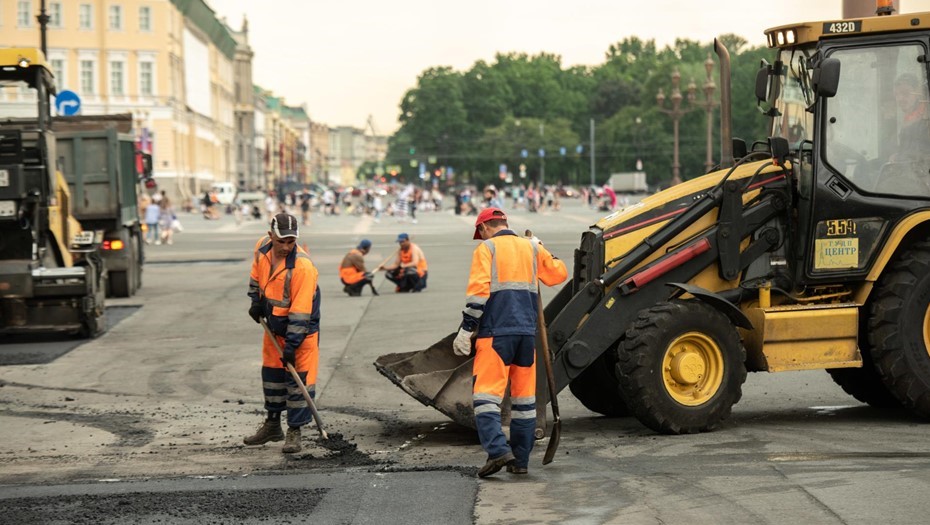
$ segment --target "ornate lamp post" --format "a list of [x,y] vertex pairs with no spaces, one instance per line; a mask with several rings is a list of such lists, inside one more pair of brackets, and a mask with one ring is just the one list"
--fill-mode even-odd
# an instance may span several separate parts
[[671,74],[672,86],[670,99],[671,101],[671,108],[666,108],[664,104],[666,97],[662,88],[660,88],[656,96],[656,100],[660,111],[670,116],[673,121],[674,138],[673,155],[673,171],[672,186],[681,183],[680,173],[679,150],[679,121],[681,117],[697,108],[694,104],[695,100],[695,94],[697,87],[692,80],[687,87],[687,99],[690,107],[682,108],[682,103],[683,97],[680,91],[679,87],[681,75],[677,69]]
[[705,167],[705,173],[709,172],[714,166],[712,150],[713,142],[713,118],[714,108],[719,105],[719,101],[713,98],[713,94],[716,88],[712,74],[714,66],[714,62],[709,53],[708,57],[704,64],[707,74],[703,89],[705,97],[704,101],[698,104],[707,111],[707,145]]

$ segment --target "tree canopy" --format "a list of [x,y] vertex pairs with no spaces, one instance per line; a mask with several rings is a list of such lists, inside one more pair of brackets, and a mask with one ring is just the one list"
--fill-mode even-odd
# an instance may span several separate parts
[[[496,181],[502,164],[521,182],[537,182],[544,169],[546,183],[584,184],[590,181],[590,126],[594,120],[596,183],[603,183],[612,172],[634,171],[639,160],[651,184],[665,184],[672,179],[673,121],[668,112],[671,107],[672,73],[680,72],[681,109],[687,112],[679,119],[681,177],[688,180],[705,172],[708,103],[704,93],[709,81],[705,61],[713,60],[710,79],[713,83],[713,162],[719,161],[719,68],[712,44],[682,39],[659,50],[654,41],[630,37],[609,46],[600,65],[564,68],[558,55],[548,54],[500,53],[492,63],[477,60],[468,71],[460,72],[448,67],[431,67],[419,75],[416,85],[407,91],[400,104],[400,129],[390,138],[386,164],[399,167],[397,178],[408,181],[418,180],[420,163],[427,164],[428,174],[441,167],[453,167],[457,182],[486,183]],[[727,46],[731,57],[733,135],[751,141],[765,136],[765,122],[755,105],[753,80],[761,58],[770,58],[773,52],[763,47],[751,47],[738,35],[724,35],[720,40]],[[660,89],[667,95],[662,108],[658,105],[656,96]],[[525,168],[526,179],[517,178],[520,164]]]

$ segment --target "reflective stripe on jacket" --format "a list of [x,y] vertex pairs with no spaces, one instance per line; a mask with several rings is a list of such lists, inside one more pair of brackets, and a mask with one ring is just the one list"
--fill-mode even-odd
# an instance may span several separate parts
[[566,265],[540,244],[517,236],[512,230],[502,230],[490,239],[484,241],[474,250],[463,318],[462,327],[470,331],[478,330],[477,337],[487,337],[507,335],[535,335],[537,326],[537,278],[550,287],[563,282],[567,277]]
[[277,268],[272,268],[271,257],[272,241],[267,235],[257,243],[250,275],[249,295],[253,302],[264,300],[264,314],[272,332],[285,338],[286,348],[296,350],[308,335],[318,332],[320,319],[320,291],[318,285],[318,272],[307,253],[297,245]]
[[365,276],[364,257],[361,251],[354,247],[344,258],[341,263],[339,272],[341,280],[346,284],[353,284],[362,280]]

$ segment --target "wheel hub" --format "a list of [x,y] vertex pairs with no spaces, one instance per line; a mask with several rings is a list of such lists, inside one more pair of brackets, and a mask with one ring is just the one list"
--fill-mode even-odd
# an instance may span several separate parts
[[722,349],[712,337],[700,332],[688,332],[677,337],[668,345],[663,361],[663,380],[667,393],[677,402],[687,406],[700,406],[715,396],[723,383],[724,369],[724,361]]
[[697,354],[685,351],[679,353],[672,358],[670,373],[676,382],[686,385],[692,385],[698,382],[704,375],[706,371],[706,366],[703,359]]

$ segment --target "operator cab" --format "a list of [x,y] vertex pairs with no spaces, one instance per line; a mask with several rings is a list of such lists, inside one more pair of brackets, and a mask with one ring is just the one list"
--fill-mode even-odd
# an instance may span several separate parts
[[798,253],[809,254],[797,268],[798,282],[838,281],[860,279],[868,273],[889,228],[913,210],[930,207],[930,93],[927,64],[930,57],[930,12],[779,27],[768,32],[770,46],[779,48],[775,63],[760,70],[755,91],[766,114],[772,118],[771,136],[785,137],[795,150],[799,240]]

